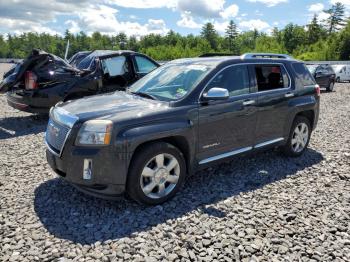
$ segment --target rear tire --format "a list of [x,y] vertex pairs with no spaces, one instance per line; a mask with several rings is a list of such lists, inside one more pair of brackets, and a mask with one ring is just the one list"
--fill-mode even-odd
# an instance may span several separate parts
[[340,83],[340,77],[337,77],[336,80],[337,83]]
[[305,117],[301,116],[297,116],[294,121],[292,125],[287,143],[282,147],[282,151],[286,156],[291,157],[298,157],[302,155],[307,148],[309,143],[312,131],[311,125],[309,119]]
[[128,179],[126,187],[127,193],[131,198],[139,203],[149,205],[156,205],[161,204],[172,198],[177,193],[181,187],[183,185],[186,173],[186,164],[182,153],[175,147],[170,144],[164,142],[150,143],[144,147],[134,156],[129,168]]
[[333,92],[334,88],[334,82],[332,81],[328,84],[330,85],[326,88],[327,92]]

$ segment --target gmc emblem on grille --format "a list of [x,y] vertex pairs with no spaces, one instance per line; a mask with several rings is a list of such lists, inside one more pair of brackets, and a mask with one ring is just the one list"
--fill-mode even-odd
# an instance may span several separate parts
[[50,133],[51,135],[57,138],[59,134],[59,128],[55,127],[51,122],[49,125]]

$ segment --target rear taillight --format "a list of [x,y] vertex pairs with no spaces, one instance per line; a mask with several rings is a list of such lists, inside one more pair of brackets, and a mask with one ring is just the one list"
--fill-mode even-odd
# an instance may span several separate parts
[[319,98],[321,94],[321,92],[320,87],[317,83],[315,86],[316,94]]
[[32,90],[37,88],[38,86],[37,81],[36,83],[37,79],[37,76],[31,71],[26,71],[25,76],[25,88],[28,90]]

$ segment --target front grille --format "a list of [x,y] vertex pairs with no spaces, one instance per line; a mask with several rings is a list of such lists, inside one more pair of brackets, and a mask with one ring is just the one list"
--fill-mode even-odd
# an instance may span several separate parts
[[51,148],[56,150],[58,154],[60,154],[64,146],[65,141],[70,132],[70,128],[67,127],[54,121],[50,118],[48,124],[46,134],[46,141]]

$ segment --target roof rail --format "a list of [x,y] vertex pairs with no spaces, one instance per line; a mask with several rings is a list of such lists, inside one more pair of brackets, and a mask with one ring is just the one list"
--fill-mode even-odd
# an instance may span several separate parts
[[[235,56],[235,54],[229,53],[204,53],[206,54],[202,54],[197,57],[203,58],[201,57],[208,57],[223,56]],[[239,56],[238,54],[237,56]]]
[[246,59],[261,58],[279,59],[292,59],[294,58],[290,56],[285,54],[281,54],[267,53],[246,53],[241,56],[242,59]]

